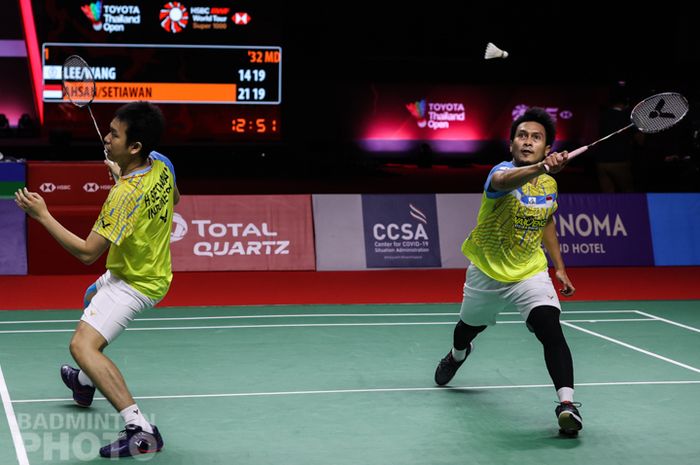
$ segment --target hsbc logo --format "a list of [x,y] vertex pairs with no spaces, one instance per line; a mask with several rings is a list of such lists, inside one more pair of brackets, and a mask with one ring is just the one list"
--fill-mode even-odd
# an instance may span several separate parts
[[246,25],[250,22],[251,18],[246,12],[236,12],[231,18],[236,25]]
[[67,184],[61,184],[57,185],[53,183],[49,182],[45,182],[40,185],[39,188],[42,192],[47,193],[52,193],[55,191],[71,191],[71,185]]
[[82,187],[83,190],[88,193],[93,193],[97,192],[101,190],[107,190],[107,191],[111,190],[112,186],[111,184],[100,184],[93,182],[86,182]]
[[99,191],[100,186],[96,183],[92,182],[88,182],[84,184],[83,189],[86,192],[91,193]]

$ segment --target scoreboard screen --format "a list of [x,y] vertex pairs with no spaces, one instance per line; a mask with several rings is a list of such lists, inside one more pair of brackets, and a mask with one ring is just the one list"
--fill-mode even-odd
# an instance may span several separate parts
[[41,96],[44,107],[44,126],[48,129],[68,129],[74,138],[94,140],[95,134],[84,111],[71,105],[61,85],[64,71],[70,79],[80,79],[78,68],[64,68],[63,63],[70,55],[78,55],[88,63],[96,82],[97,93],[91,107],[100,126],[106,128],[119,105],[136,100],[146,100],[158,104],[163,111],[167,124],[166,143],[211,143],[281,141],[282,69],[282,48],[279,35],[280,17],[275,15],[275,8],[265,2],[225,1],[195,1],[171,2],[147,0],[103,0],[90,3],[86,0],[46,0],[34,2],[33,7],[42,62]]

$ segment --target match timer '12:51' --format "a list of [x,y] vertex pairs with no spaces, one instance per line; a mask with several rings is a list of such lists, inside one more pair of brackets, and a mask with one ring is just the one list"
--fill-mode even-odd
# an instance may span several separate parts
[[245,118],[235,118],[231,120],[231,128],[232,132],[239,133],[255,132],[256,133],[276,133],[277,131],[278,123],[276,119],[262,118],[251,119]]

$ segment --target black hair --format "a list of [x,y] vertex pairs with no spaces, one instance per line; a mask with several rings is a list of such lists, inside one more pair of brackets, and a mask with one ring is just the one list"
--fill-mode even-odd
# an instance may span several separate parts
[[550,114],[542,108],[538,107],[531,107],[526,110],[525,113],[512,122],[510,134],[510,141],[514,141],[516,130],[521,123],[530,121],[539,123],[544,127],[545,131],[546,145],[549,146],[554,142],[556,135],[556,130],[554,121]]
[[127,145],[140,142],[142,146],[140,154],[142,159],[146,159],[152,150],[156,148],[163,134],[165,126],[164,116],[159,108],[149,102],[143,101],[139,101],[126,104],[120,107],[115,114],[115,118],[126,124],[126,137]]

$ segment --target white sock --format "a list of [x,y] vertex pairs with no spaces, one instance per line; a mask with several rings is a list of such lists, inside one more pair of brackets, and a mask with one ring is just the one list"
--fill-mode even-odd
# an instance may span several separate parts
[[560,402],[573,402],[574,389],[572,388],[567,387],[563,387],[556,391]]
[[460,362],[464,360],[466,358],[467,354],[467,350],[468,349],[458,350],[454,348],[452,350],[452,356],[455,361]]
[[81,385],[86,386],[90,386],[94,387],[94,384],[89,377],[85,374],[83,370],[80,370],[78,374],[78,380]]
[[120,414],[128,426],[130,424],[139,426],[146,432],[153,433],[152,427],[146,419],[136,404],[134,404],[120,411]]

